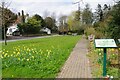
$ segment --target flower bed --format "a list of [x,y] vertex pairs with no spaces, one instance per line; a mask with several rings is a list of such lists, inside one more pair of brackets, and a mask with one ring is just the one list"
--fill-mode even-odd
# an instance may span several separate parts
[[[89,54],[88,54],[91,66],[92,70],[93,77],[97,77],[98,78],[102,77],[103,69],[103,49],[99,49],[95,48],[94,43],[93,42],[89,42],[89,48],[88,46],[89,52]],[[119,48],[113,49],[114,48],[110,49],[107,49],[107,75],[112,76],[116,78],[118,78],[118,72],[119,66],[118,59],[119,61],[118,57],[119,59],[118,55],[120,48],[118,49]]]

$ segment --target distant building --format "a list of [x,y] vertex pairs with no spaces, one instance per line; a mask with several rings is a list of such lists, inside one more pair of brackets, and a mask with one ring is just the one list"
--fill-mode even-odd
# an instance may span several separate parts
[[[17,25],[18,24],[22,23],[22,15],[21,17],[20,13],[18,13],[17,19],[13,25],[8,27],[7,34],[7,36],[17,35],[15,34],[19,35],[20,33],[18,28]],[[29,14],[26,14],[25,17],[25,22],[27,22],[28,17],[29,19]],[[17,32],[14,34],[12,33]]]
[[[17,20],[16,19],[16,24],[22,23],[22,15],[21,17],[20,13],[18,13]],[[29,14],[25,14],[27,15],[24,15],[25,19],[25,23],[26,23],[29,17]]]

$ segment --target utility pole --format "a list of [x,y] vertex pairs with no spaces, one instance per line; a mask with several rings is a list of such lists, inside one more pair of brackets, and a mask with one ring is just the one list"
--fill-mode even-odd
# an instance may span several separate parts
[[78,2],[72,3],[74,4],[78,4],[78,11],[80,11],[80,3],[82,2],[83,4],[83,0],[79,0]]
[[[79,16],[81,23],[82,21],[82,14],[79,12],[81,11],[80,6],[81,1],[83,4],[83,1],[81,0],[72,4],[78,4],[78,11],[80,14],[80,18]],[[82,26],[82,23],[81,24]]]
[[78,4],[78,11],[80,11],[80,1],[78,2],[72,3],[74,4]]
[[2,5],[2,26],[4,29],[3,33],[4,31],[4,37],[5,45],[7,45],[6,37],[6,33],[5,22],[4,15],[5,17],[4,10],[5,2],[3,0]]

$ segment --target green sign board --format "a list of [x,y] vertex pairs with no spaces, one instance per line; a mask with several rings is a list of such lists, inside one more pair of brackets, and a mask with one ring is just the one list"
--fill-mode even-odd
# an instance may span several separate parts
[[114,39],[95,39],[95,44],[96,48],[113,48],[117,47],[116,43],[115,43]]
[[103,76],[106,76],[107,74],[106,66],[107,52],[107,48],[116,48],[117,46],[114,40],[115,39],[95,39],[95,47],[98,48],[103,48],[104,53],[103,56],[104,56],[103,59]]

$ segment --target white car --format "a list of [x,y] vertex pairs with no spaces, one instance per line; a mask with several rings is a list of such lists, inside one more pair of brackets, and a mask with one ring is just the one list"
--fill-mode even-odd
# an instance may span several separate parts
[[8,27],[7,34],[7,36],[12,36],[14,32],[19,31],[17,27],[17,25],[13,25],[13,26]]

